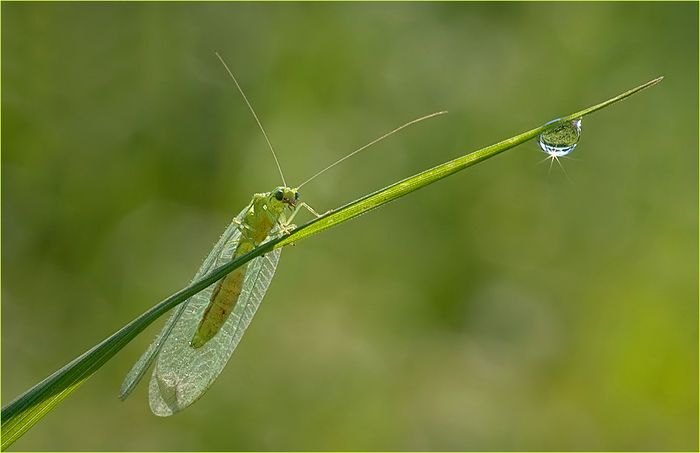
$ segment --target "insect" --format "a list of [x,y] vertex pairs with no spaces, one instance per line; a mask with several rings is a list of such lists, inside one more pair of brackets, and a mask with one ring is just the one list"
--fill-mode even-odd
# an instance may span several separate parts
[[[275,272],[280,256],[279,248],[248,262],[178,306],[165,325],[125,378],[120,391],[120,399],[126,399],[153,363],[154,366],[149,385],[149,402],[152,412],[159,416],[169,416],[189,406],[202,396],[221,372],[239,343],[263,299]],[[347,155],[315,174],[294,189],[287,185],[275,151],[258,117],[232,72],[220,55],[216,53],[243,98],[263,135],[278,168],[283,184],[270,192],[255,194],[250,202],[231,222],[200,267],[193,280],[199,280],[212,270],[253,249],[267,240],[290,231],[296,227],[291,223],[302,207],[314,215],[320,216],[315,210],[300,200],[299,188],[344,160],[410,125],[447,112],[437,112],[411,121],[389,132]]]

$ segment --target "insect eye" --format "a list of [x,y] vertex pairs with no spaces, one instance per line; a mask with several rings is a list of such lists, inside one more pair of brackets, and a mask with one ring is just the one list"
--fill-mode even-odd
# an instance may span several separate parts
[[299,192],[295,192],[294,196],[295,200],[297,200],[301,197],[300,196]]
[[282,201],[283,199],[283,192],[281,190],[277,190],[274,195],[274,196],[278,201]]

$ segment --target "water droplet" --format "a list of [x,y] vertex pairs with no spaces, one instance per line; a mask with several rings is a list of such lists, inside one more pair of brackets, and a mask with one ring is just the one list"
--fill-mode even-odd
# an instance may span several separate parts
[[[554,128],[540,134],[538,138],[538,143],[542,151],[554,157],[560,157],[565,156],[572,152],[576,147],[580,137],[581,129],[581,119],[576,119],[562,124]],[[546,124],[550,124],[559,120],[554,120]]]

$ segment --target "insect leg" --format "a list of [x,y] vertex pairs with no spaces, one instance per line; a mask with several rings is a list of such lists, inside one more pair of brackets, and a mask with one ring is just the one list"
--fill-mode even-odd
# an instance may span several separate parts
[[[236,227],[236,228],[241,234],[245,230],[252,230],[251,226],[246,222],[240,219],[245,219],[245,215],[248,211],[252,205],[252,202],[239,216],[232,218],[232,222]],[[238,242],[240,238],[235,238],[225,243],[225,247],[229,246]]]
[[[314,209],[304,202],[299,202],[289,216],[285,218],[279,218],[278,223],[281,233],[286,234],[290,232],[297,227],[291,223],[302,207],[303,207],[317,218],[323,216],[317,213]],[[330,212],[331,211],[327,211],[326,214]]]
[[[237,218],[233,218],[232,222],[236,227],[236,229],[242,233],[244,229],[250,229],[250,227],[246,224],[242,222]],[[234,244],[240,240],[236,237],[225,244],[226,247],[231,245]]]
[[[287,217],[286,223],[290,223],[294,218],[302,207],[303,207],[317,218],[323,216],[319,214],[305,202],[298,202],[295,208],[288,218]],[[329,213],[331,211],[327,211],[324,215]]]
[[289,218],[284,218],[280,217],[277,221],[277,223],[279,227],[280,232],[283,234],[287,234],[291,232],[292,230],[296,228],[296,225],[292,224],[291,221],[294,214],[295,210],[292,215],[291,214]]

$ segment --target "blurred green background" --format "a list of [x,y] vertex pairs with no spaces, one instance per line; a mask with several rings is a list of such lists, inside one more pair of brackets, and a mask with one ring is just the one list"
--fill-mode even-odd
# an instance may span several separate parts
[[258,129],[213,51],[219,51],[232,67],[264,123],[291,184],[298,183],[337,158],[406,121],[443,108],[451,113],[406,130],[305,186],[302,195],[316,210],[327,210],[421,170],[603,100],[662,74],[664,83],[585,119],[580,145],[562,170],[537,164],[545,157],[532,142],[286,250],[263,306],[227,368],[202,400],[176,417],[161,420],[149,412],[144,384],[124,404],[117,399],[120,382],[162,323],[148,329],[12,448],[29,450],[698,450],[698,3],[446,3],[442,4],[2,3],[2,396],[4,404],[174,291],[186,285],[219,234],[255,192],[271,190],[280,180]]

